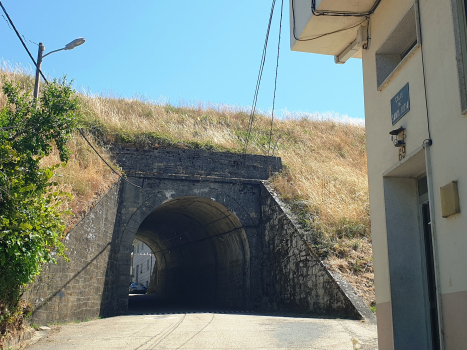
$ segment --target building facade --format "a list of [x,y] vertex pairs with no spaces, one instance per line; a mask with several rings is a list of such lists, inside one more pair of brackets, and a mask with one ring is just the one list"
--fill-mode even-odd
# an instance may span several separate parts
[[151,277],[153,272],[156,261],[155,257],[150,247],[149,247],[144,243],[136,239],[134,239],[132,247],[132,254],[130,272],[130,282],[141,283],[148,288],[151,281]]
[[379,344],[379,349],[445,349],[454,350],[467,348],[467,221],[465,205],[467,200],[467,45],[466,12],[464,0],[348,0],[290,0],[291,50],[330,55],[334,57],[335,63],[344,63],[352,57],[362,58],[364,86],[368,165]]

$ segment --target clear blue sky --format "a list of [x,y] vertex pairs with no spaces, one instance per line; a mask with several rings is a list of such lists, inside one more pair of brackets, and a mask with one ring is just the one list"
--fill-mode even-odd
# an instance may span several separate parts
[[[118,96],[131,97],[138,95],[151,99],[163,98],[172,104],[189,103],[199,101],[247,107],[251,106],[268,22],[271,1],[245,0],[227,1],[147,0],[129,1],[89,0],[75,1],[53,0],[44,1],[30,0],[1,0],[18,30],[31,41],[44,43],[47,52],[60,48],[77,37],[85,37],[87,43],[73,50],[54,53],[44,59],[42,69],[50,77],[59,77],[65,74],[74,79],[76,88],[83,87],[93,93],[111,93]],[[361,60],[352,59],[344,65],[335,65],[333,57],[290,51],[288,0],[284,0],[284,15],[276,106],[276,110],[325,113],[330,111],[356,118],[364,118]],[[278,0],[271,30],[268,52],[258,103],[260,110],[269,111],[272,105],[280,5]],[[0,17],[0,59],[33,69],[30,59],[17,38],[4,19]],[[26,40],[35,59],[37,55],[37,46]]]

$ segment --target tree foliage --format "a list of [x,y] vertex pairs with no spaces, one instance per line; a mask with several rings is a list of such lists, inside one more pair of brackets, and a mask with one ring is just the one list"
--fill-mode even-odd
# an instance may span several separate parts
[[[65,81],[61,83],[55,81],[44,87],[41,98],[37,101],[31,98],[30,92],[25,92],[12,82],[4,81],[3,92],[7,99],[6,104],[0,111],[0,333],[4,333],[9,323],[13,323],[18,312],[19,302],[25,286],[33,281],[36,275],[40,274],[42,264],[55,261],[56,256],[64,256],[65,247],[61,240],[64,234],[64,225],[59,207],[66,194],[55,191],[56,184],[53,180],[54,171],[57,167],[65,165],[69,157],[69,151],[66,145],[77,126],[79,105],[70,84]],[[53,151],[53,146],[58,150],[61,162],[52,166],[44,167],[40,162]]]

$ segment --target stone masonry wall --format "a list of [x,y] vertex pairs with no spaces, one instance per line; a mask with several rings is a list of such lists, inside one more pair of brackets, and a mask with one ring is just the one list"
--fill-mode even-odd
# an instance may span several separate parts
[[281,158],[247,154],[241,154],[222,152],[212,152],[203,150],[181,149],[140,149],[118,148],[116,147],[111,150],[115,160],[122,168],[128,176],[139,175],[178,175],[229,178],[254,179],[261,179],[266,180],[274,173],[280,171],[282,167]]
[[371,318],[372,313],[358,296],[350,293],[337,282],[318,258],[301,235],[281,206],[280,201],[265,181],[262,187],[261,194],[263,253],[263,273],[262,277],[263,289],[262,308],[273,310],[360,319],[367,316]]
[[[281,166],[280,158],[208,152],[197,150],[149,150],[121,149],[115,151],[117,161],[137,187],[125,182],[118,183],[107,192],[81,222],[77,224],[65,239],[70,262],[58,258],[58,264],[47,264],[25,296],[35,306],[31,321],[39,324],[74,321],[125,314],[128,310],[128,285],[131,261],[130,257],[131,245],[143,221],[157,208],[175,198],[203,197],[216,202],[235,214],[242,226],[244,247],[242,264],[239,268],[232,259],[232,264],[224,266],[218,262],[216,266],[225,276],[225,281],[231,281],[234,274],[243,276],[242,287],[234,297],[242,301],[242,308],[272,310],[354,318],[371,318],[372,313],[344,279],[331,275],[304,240],[278,198],[273,193],[265,179],[273,172],[279,171]],[[226,240],[222,244],[218,241],[218,254],[228,256],[235,247]],[[203,213],[205,209],[186,206],[206,216],[205,222],[210,222],[212,213]],[[225,300],[225,305],[235,305],[233,301]],[[230,229],[218,226],[219,232]],[[229,283],[222,288],[231,288]]]
[[68,263],[61,258],[57,259],[57,264],[46,264],[41,273],[23,297],[33,304],[34,311],[30,321],[40,325],[48,323],[78,321],[95,318],[100,315],[101,305],[106,279],[106,274],[118,203],[120,183],[117,183],[107,192],[89,212],[68,234],[64,242],[67,248]]

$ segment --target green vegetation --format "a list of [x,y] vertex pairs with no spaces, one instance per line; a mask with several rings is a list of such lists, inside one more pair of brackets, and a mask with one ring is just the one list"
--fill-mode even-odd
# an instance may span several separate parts
[[[40,273],[42,264],[55,261],[57,256],[65,256],[65,247],[61,240],[64,236],[65,227],[62,217],[63,213],[60,207],[69,194],[57,190],[58,183],[53,180],[54,172],[67,163],[70,153],[67,144],[77,126],[79,104],[70,85],[65,82],[59,83],[55,81],[44,88],[40,98],[37,102],[17,84],[7,81],[3,81],[3,91],[6,101],[0,112],[0,334],[19,328],[31,311],[31,307],[20,300],[25,287],[29,283]],[[45,167],[41,162],[55,149],[59,156],[56,162]]]

